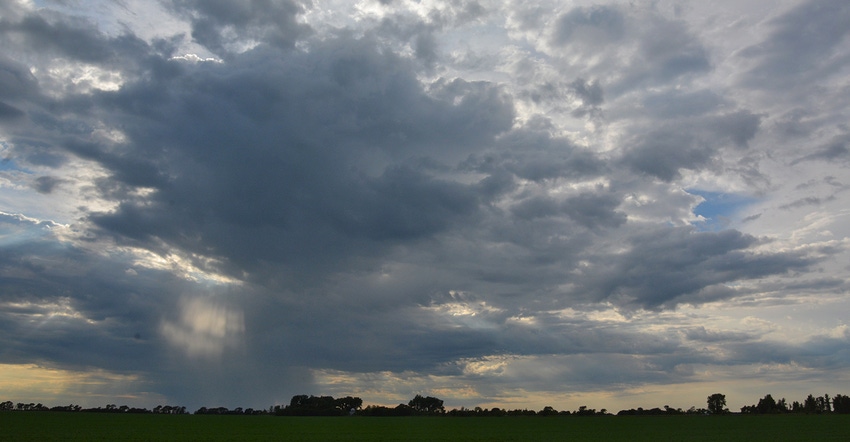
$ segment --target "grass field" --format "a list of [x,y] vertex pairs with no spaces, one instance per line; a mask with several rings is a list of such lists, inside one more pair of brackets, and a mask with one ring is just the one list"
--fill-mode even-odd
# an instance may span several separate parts
[[411,418],[230,416],[158,415],[34,412],[2,412],[0,416],[0,440],[19,441],[133,441],[183,440],[204,441],[242,440],[309,441],[539,441],[572,440],[611,441],[617,440],[645,441],[846,441],[850,440],[850,415],[724,416],[691,416],[593,417]]

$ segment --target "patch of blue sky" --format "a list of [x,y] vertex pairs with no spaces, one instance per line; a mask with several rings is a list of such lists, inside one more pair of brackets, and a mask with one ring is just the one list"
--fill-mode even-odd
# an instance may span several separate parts
[[702,197],[704,201],[694,208],[694,214],[700,216],[705,219],[695,224],[700,230],[709,231],[718,231],[728,228],[732,221],[743,208],[755,202],[755,198],[733,193],[714,192],[689,189],[688,193]]
[[13,160],[9,159],[0,159],[0,171],[7,170],[19,170],[19,169]]
[[41,223],[32,225],[20,224],[5,224],[0,217],[0,247],[6,247],[24,243],[30,243],[51,235],[50,228],[50,223]]
[[0,158],[0,171],[18,171],[23,172],[29,174],[33,173],[32,171],[20,166],[16,161],[11,158]]

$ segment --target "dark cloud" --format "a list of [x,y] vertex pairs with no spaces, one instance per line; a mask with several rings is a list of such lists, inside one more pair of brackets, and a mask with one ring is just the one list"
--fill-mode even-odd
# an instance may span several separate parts
[[0,121],[5,120],[12,120],[20,118],[24,115],[23,111],[11,105],[1,102],[0,103]]
[[533,124],[525,128],[514,130],[499,137],[494,149],[472,154],[461,166],[493,176],[504,171],[520,178],[535,181],[540,181],[563,178],[579,181],[601,175],[606,169],[605,163],[592,152],[573,145],[569,140],[550,136],[545,126],[538,128]]
[[[278,262],[307,272],[360,256],[367,257],[394,241],[428,237],[475,213],[480,202],[477,186],[437,177],[431,164],[449,166],[469,153],[491,144],[497,134],[509,129],[513,118],[512,102],[492,83],[439,80],[424,89],[405,60],[379,52],[370,41],[333,40],[313,47],[309,53],[294,52],[284,55],[256,50],[234,57],[225,65],[174,68],[183,75],[129,84],[115,93],[101,93],[98,99],[109,111],[104,117],[123,127],[130,144],[117,151],[106,145],[88,142],[66,142],[65,147],[77,155],[99,162],[111,172],[111,177],[101,185],[107,198],[130,194],[121,188],[148,187],[157,191],[144,201],[125,197],[114,212],[96,214],[92,219],[100,228],[136,240],[157,237],[181,248],[218,257],[235,266],[234,271],[250,270],[262,262]],[[430,157],[432,162],[410,161]]]
[[0,55],[0,98],[7,99],[12,99],[26,97],[34,93],[38,87],[38,82],[31,72],[24,66],[4,56]]
[[707,343],[722,343],[726,344],[731,342],[750,341],[756,337],[751,334],[738,332],[728,332],[709,330],[702,326],[697,327],[693,327],[683,330],[685,337],[690,340]]
[[[143,388],[160,392],[167,401],[176,401],[193,408],[214,403],[230,407],[241,406],[264,407],[311,388],[311,376],[293,365],[311,362],[308,356],[296,361],[288,349],[274,346],[261,350],[220,342],[222,330],[204,328],[222,321],[232,293],[207,287],[201,294],[196,284],[178,277],[166,270],[154,270],[132,264],[127,256],[114,255],[107,259],[74,247],[57,248],[52,245],[24,242],[15,247],[5,246],[0,263],[0,281],[4,288],[0,301],[2,357],[4,363],[38,363],[44,367],[84,371],[94,367],[115,375],[131,376]],[[188,298],[202,301],[197,322],[181,322],[189,319],[184,301]],[[239,290],[239,297],[245,302],[253,295],[249,287]],[[291,316],[276,319],[297,324]],[[177,321],[177,332],[165,327]],[[294,329],[287,329],[286,334],[299,333]],[[263,363],[245,362],[265,358]],[[252,336],[255,343],[263,340]],[[241,306],[232,312],[241,312]]]
[[650,134],[639,144],[625,155],[624,161],[637,171],[652,175],[668,182],[680,177],[680,169],[698,170],[710,165],[714,155],[713,149],[702,143],[691,134],[686,132],[672,131],[657,131]]
[[35,179],[34,188],[40,193],[48,194],[52,192],[65,180],[50,176],[41,176]]
[[626,222],[626,215],[615,210],[620,203],[619,197],[615,195],[598,195],[590,193],[583,193],[576,196],[559,201],[546,197],[534,197],[521,201],[512,208],[513,214],[521,219],[532,219],[542,217],[566,215],[576,222],[590,229],[601,227],[617,227]]
[[850,361],[850,341],[845,330],[844,336],[832,336],[820,335],[814,336],[801,343],[791,343],[767,341],[763,342],[728,343],[726,347],[729,354],[724,362],[730,364],[740,363],[785,364],[799,364],[811,369],[838,371]]
[[730,230],[719,232],[695,232],[689,228],[678,228],[653,231],[631,237],[628,242],[627,251],[615,257],[598,257],[589,270],[579,278],[580,292],[597,300],[603,299],[627,306],[631,305],[646,308],[657,308],[684,303],[705,303],[736,296],[736,291],[724,285],[732,282],[803,270],[820,261],[803,253],[785,254],[755,253],[748,250],[759,242],[754,237]]
[[31,13],[24,16],[18,21],[13,21],[6,18],[0,19],[0,35],[4,36],[12,50],[34,51],[40,54],[53,54],[73,60],[96,64],[107,64],[131,60],[120,56],[120,54],[137,53],[145,48],[146,44],[134,35],[126,34],[115,37],[109,37],[99,32],[94,24],[83,20],[74,20],[64,16],[54,17]]
[[668,182],[680,177],[680,169],[699,170],[710,167],[715,162],[722,147],[728,145],[746,149],[748,141],[754,137],[760,125],[761,117],[743,109],[737,112],[678,120],[676,123],[669,123],[646,134],[638,134],[633,145],[625,153],[621,160],[634,170],[651,175]]
[[[121,264],[109,265],[79,249],[55,247],[45,243],[23,242],[14,247],[4,247],[4,256],[0,264],[1,281],[5,288],[2,297],[5,334],[4,358],[13,362],[21,362],[34,359],[76,368],[99,366],[109,370],[132,372],[139,368],[153,368],[146,360],[155,356],[156,348],[149,340],[134,340],[135,333],[147,337],[157,336],[157,326],[162,307],[168,308],[168,293],[161,293],[168,280],[175,281],[169,274],[149,274],[144,278],[130,278]],[[42,320],[39,328],[31,329],[30,320]],[[10,336],[19,336],[14,341]]]
[[0,101],[0,119],[0,123],[8,121],[13,122],[20,123],[20,119],[25,115],[25,111],[14,104],[18,101],[30,98],[39,91],[37,81],[30,71],[24,66],[0,54]]

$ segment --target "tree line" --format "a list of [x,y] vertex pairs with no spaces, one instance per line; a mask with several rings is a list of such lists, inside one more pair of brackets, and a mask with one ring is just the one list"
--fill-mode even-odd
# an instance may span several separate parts
[[[496,407],[489,409],[479,407],[454,409],[446,411],[443,400],[430,396],[417,395],[407,403],[391,407],[379,405],[369,405],[364,408],[362,398],[349,396],[344,397],[295,395],[288,405],[273,405],[267,409],[212,407],[202,407],[192,413],[198,415],[265,415],[288,416],[345,416],[349,415],[383,417],[408,416],[490,417],[514,416],[611,416],[607,409],[596,410],[582,405],[575,411],[560,410],[547,406],[540,410],[518,409],[509,410]],[[827,394],[820,396],[808,395],[802,402],[794,401],[790,403],[784,398],[776,400],[768,393],[755,404],[742,407],[739,414],[826,414],[831,413],[850,414],[850,397],[840,394],[831,397]],[[48,407],[40,403],[16,403],[6,401],[0,403],[0,411],[31,411],[170,414],[181,415],[190,414],[185,406],[158,405],[152,409],[130,407],[123,405],[110,404],[103,407],[89,408],[73,405]],[[617,416],[668,415],[714,415],[733,414],[726,406],[726,396],[719,392],[707,397],[706,408],[691,407],[685,410],[664,405],[663,409],[658,407],[649,409],[639,408],[618,411]]]
[[88,408],[84,408],[79,405],[71,404],[63,406],[58,406],[48,407],[40,403],[18,403],[16,404],[11,401],[0,402],[0,411],[42,411],[65,412],[111,413],[141,413],[164,414],[189,414],[185,406],[181,406],[159,405],[151,409],[131,407],[124,405],[118,406],[114,404],[109,404],[104,407]]
[[845,414],[850,413],[850,397],[839,394],[831,398],[826,394],[817,397],[809,394],[806,399],[802,402],[795,401],[789,404],[784,397],[777,401],[769,393],[753,405],[745,406],[741,408],[741,414],[768,414],[801,413],[813,414],[832,413],[830,412]]

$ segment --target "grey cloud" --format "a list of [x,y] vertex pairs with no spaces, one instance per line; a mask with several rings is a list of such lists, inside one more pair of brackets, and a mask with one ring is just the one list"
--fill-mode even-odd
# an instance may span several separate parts
[[378,180],[369,180],[363,185],[364,189],[357,191],[362,197],[343,203],[347,205],[332,216],[338,224],[338,229],[358,236],[363,235],[369,238],[378,240],[393,239],[411,239],[422,236],[427,236],[445,229],[456,217],[468,214],[474,210],[478,202],[473,188],[446,181],[435,180],[420,172],[407,168],[388,169]]
[[409,11],[390,13],[382,17],[371,33],[383,40],[392,42],[401,47],[407,46],[412,50],[415,57],[425,68],[430,70],[435,68],[438,62],[443,56],[440,39],[441,34],[453,28],[459,27],[488,15],[489,11],[478,2],[474,0],[446,2],[429,10],[423,17],[418,14],[409,14]]
[[[570,54],[578,54],[593,62],[592,76],[607,77],[606,90],[612,98],[641,87],[664,84],[674,79],[686,79],[691,76],[709,72],[712,68],[708,51],[683,22],[666,18],[652,8],[643,9],[614,6],[595,6],[587,8],[575,8],[555,21],[551,44],[558,50]],[[621,75],[611,75],[612,70]]]
[[442,11],[433,9],[429,15],[434,22],[456,25],[466,23],[470,21],[478,19],[486,15],[489,11],[476,0],[456,0],[445,4],[446,8]]
[[191,21],[193,39],[217,55],[223,56],[240,51],[238,45],[247,39],[281,48],[291,48],[298,40],[311,32],[310,27],[298,22],[298,16],[304,12],[304,7],[300,1],[292,0],[252,0],[240,2],[234,2],[223,0],[173,0],[172,5],[174,9],[188,16]]
[[0,118],[0,122],[9,121],[16,121],[25,115],[25,111],[15,105],[17,101],[22,101],[37,95],[38,89],[37,81],[30,71],[18,63],[0,54],[0,101]]
[[771,22],[773,30],[766,40],[741,51],[740,56],[752,60],[756,65],[747,72],[743,80],[747,86],[757,88],[783,89],[802,84],[810,84],[816,78],[823,79],[836,74],[850,61],[846,52],[842,50],[846,35],[850,32],[850,5],[840,0],[811,0],[803,3]]
[[609,194],[598,195],[585,192],[559,202],[547,197],[533,197],[516,204],[512,209],[513,214],[522,219],[528,220],[541,217],[554,216],[565,214],[578,223],[587,228],[594,229],[604,227],[617,227],[625,223],[626,219],[625,213],[615,212],[621,201],[617,195]]
[[3,102],[0,102],[0,121],[7,120],[12,120],[17,119],[24,116],[24,112],[21,110],[13,106]]
[[67,155],[51,143],[46,142],[39,139],[27,138],[16,138],[11,139],[15,155],[16,160],[22,160],[27,163],[36,165],[52,167],[58,167],[66,163],[68,159]]
[[586,8],[580,7],[572,10],[558,18],[553,35],[552,44],[561,45],[573,43],[594,46],[609,44],[619,41],[625,36],[625,19],[623,15],[616,7],[604,6],[594,6]]
[[30,96],[36,92],[38,88],[38,83],[36,79],[26,67],[0,54],[0,98],[7,99],[15,99]]
[[628,251],[615,257],[598,257],[586,274],[579,278],[581,288],[594,299],[606,299],[622,305],[632,305],[645,308],[656,308],[684,303],[702,303],[737,296],[736,292],[723,286],[727,283],[806,269],[819,261],[802,253],[758,254],[746,251],[758,242],[757,238],[732,230],[717,232],[693,232],[689,227],[653,231],[631,237],[628,242]]
[[724,348],[729,352],[729,356],[724,362],[729,364],[740,363],[796,363],[811,369],[842,370],[850,360],[850,341],[845,331],[845,337],[836,337],[821,335],[812,337],[804,342],[797,344],[769,341],[738,343],[730,343]]
[[581,117],[589,114],[594,117],[599,115],[601,111],[601,106],[604,101],[604,92],[598,80],[589,82],[579,77],[569,85],[575,95],[581,100],[582,105],[576,109],[573,110],[572,115],[577,117]]
[[848,148],[848,144],[850,144],[850,135],[841,135],[835,137],[830,143],[820,148],[816,151],[812,153],[793,160],[790,164],[795,165],[802,162],[813,161],[840,161],[850,157],[850,148]]
[[[7,18],[0,19],[0,34],[5,36],[12,49],[42,53],[55,54],[74,60],[91,63],[102,64],[117,62],[120,55],[128,53],[137,54],[145,48],[145,43],[133,35],[127,34],[112,38],[100,33],[91,23],[79,20],[69,20],[66,16],[50,21],[41,15],[29,14],[16,21],[11,21]],[[131,59],[124,58],[125,63]]]
[[576,94],[582,101],[586,105],[593,106],[597,106],[602,104],[604,100],[603,90],[598,81],[589,82],[584,79],[580,78],[570,84]]
[[748,333],[719,331],[706,329],[705,327],[700,326],[698,327],[691,327],[683,330],[685,337],[690,340],[707,343],[724,343],[746,341],[750,341],[756,337]]
[[509,129],[513,119],[512,102],[492,83],[440,80],[423,89],[404,60],[379,52],[370,41],[332,41],[313,47],[309,53],[272,54],[259,49],[234,57],[226,64],[206,67],[161,79],[161,83],[137,82],[114,93],[101,93],[98,98],[110,111],[105,117],[121,125],[131,141],[129,147],[113,153],[109,146],[88,142],[66,142],[65,147],[108,168],[113,174],[102,188],[115,198],[126,193],[121,186],[143,186],[158,189],[150,201],[123,200],[115,212],[96,214],[92,219],[100,228],[138,241],[156,237],[188,250],[211,253],[244,270],[266,262],[279,262],[302,270],[332,267],[357,256],[370,257],[387,245],[376,241],[424,238],[445,229],[478,210],[477,187],[432,176],[428,162],[409,163],[410,159],[432,157],[434,164],[449,164],[493,143],[496,135]]
[[[19,336],[14,340],[7,340],[5,357],[22,361],[31,358],[52,361],[71,367],[99,366],[109,370],[130,371],[143,367],[152,368],[144,361],[153,356],[150,341],[136,341],[133,336],[139,334],[147,338],[155,336],[160,304],[168,299],[161,298],[162,283],[153,282],[173,279],[168,274],[149,275],[152,279],[122,277],[126,268],[119,263],[109,265],[78,249],[58,249],[49,244],[24,242],[15,247],[4,247],[4,257],[0,263],[0,272],[4,291],[2,297],[4,322],[11,333],[3,336]],[[54,313],[59,308],[56,320],[45,322],[41,328],[27,332],[31,328],[27,322],[31,314]],[[28,311],[21,311],[13,305],[29,305]],[[62,311],[63,302],[71,311]],[[149,290],[158,285],[160,290]]]
[[[182,342],[171,342],[163,330],[163,324],[179,318],[182,299],[202,299],[214,308],[209,312],[216,313],[236,299],[249,308],[256,293],[248,286],[242,288],[237,293],[184,280],[165,270],[153,270],[131,263],[132,257],[113,254],[108,259],[73,246],[57,247],[49,242],[23,241],[15,247],[5,246],[0,262],[0,283],[4,288],[0,296],[0,344],[3,348],[3,363],[38,364],[47,368],[84,371],[95,367],[113,375],[133,376],[144,391],[155,391],[168,401],[196,408],[214,403],[230,407],[243,406],[264,407],[311,388],[312,380],[308,373],[292,366],[308,362],[308,357],[297,361],[287,349],[276,346],[260,351],[251,345],[224,347],[222,354],[187,354]],[[197,345],[216,345],[216,335],[207,335],[201,324],[182,324],[189,339],[198,341]],[[268,319],[298,324],[290,315]],[[251,336],[252,343],[262,343],[261,339]],[[298,329],[289,329],[286,334],[298,333]],[[80,391],[83,396],[92,392]]]
[[714,131],[715,135],[722,139],[729,139],[736,147],[743,148],[748,147],[748,143],[756,134],[759,128],[763,116],[754,114],[747,110],[740,110],[740,111],[719,115],[708,122],[707,126]]
[[644,97],[641,110],[659,118],[677,118],[701,115],[717,110],[719,106],[725,104],[725,100],[720,96],[712,91],[704,89],[692,92],[669,91],[653,94],[648,94]]
[[640,42],[640,50],[644,60],[650,65],[647,73],[653,80],[662,82],[693,73],[703,73],[709,71],[711,67],[708,53],[701,43],[689,33],[688,29],[680,22],[664,20],[659,17],[655,21],[652,28],[647,31],[644,38]]
[[785,210],[798,208],[808,206],[818,206],[826,202],[834,200],[836,198],[833,196],[823,198],[817,197],[807,197],[796,200],[790,203],[779,206],[779,208]]
[[799,138],[809,136],[817,127],[822,116],[816,116],[807,110],[800,108],[795,108],[783,114],[776,123],[776,127],[784,136]]
[[634,144],[623,154],[622,161],[634,170],[652,175],[667,182],[680,178],[680,169],[699,170],[711,166],[717,159],[717,155],[725,143],[744,149],[755,135],[760,125],[761,117],[745,110],[730,113],[682,119],[674,123],[668,123],[644,135],[640,134]]
[[649,134],[646,139],[626,154],[623,159],[628,164],[637,171],[649,174],[668,182],[680,177],[679,169],[700,169],[710,164],[714,153],[709,147],[702,144],[689,133],[666,131],[656,131]]
[[520,178],[535,181],[541,181],[562,178],[579,180],[599,176],[606,170],[606,164],[591,151],[573,145],[568,139],[551,137],[545,126],[538,129],[533,122],[528,127],[511,131],[498,138],[493,149],[484,149],[471,155],[462,163],[460,167],[490,174],[507,172]]
[[49,194],[59,186],[64,180],[54,177],[50,176],[41,176],[35,179],[34,188],[40,193]]

